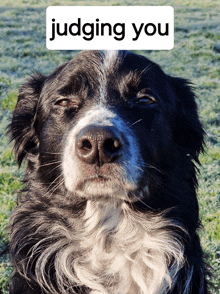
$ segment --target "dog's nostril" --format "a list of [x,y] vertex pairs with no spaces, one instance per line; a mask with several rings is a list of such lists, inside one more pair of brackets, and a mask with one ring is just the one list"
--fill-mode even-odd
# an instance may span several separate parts
[[82,147],[81,148],[86,151],[88,151],[92,149],[92,145],[89,140],[86,139],[82,141]]
[[121,145],[119,141],[116,139],[110,138],[106,140],[105,141],[103,145],[103,149],[106,150],[104,151],[110,154],[116,153],[117,152],[121,149]]

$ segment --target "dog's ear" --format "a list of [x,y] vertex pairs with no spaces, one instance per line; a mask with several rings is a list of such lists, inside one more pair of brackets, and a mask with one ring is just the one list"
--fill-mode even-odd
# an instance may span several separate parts
[[46,77],[38,73],[33,75],[28,82],[22,85],[19,92],[18,99],[15,109],[14,109],[12,121],[8,127],[8,132],[10,136],[11,141],[14,141],[13,149],[19,166],[20,166],[24,158],[34,154],[35,154],[38,146],[38,138],[35,129],[34,125],[36,118],[38,103],[42,87],[44,83]]
[[197,105],[195,99],[195,95],[192,89],[190,82],[184,79],[169,76],[168,78],[171,84],[176,96],[176,104],[177,112],[174,123],[174,136],[175,142],[181,146],[185,152],[191,156],[195,161],[199,162],[198,157],[200,152],[204,151],[203,147],[204,145],[204,137],[205,133],[202,125],[199,119],[197,109]]

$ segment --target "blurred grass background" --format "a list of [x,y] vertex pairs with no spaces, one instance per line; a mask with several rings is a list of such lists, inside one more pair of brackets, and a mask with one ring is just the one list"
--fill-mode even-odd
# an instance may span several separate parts
[[220,0],[214,0],[185,0],[181,1],[151,0],[147,1],[143,0],[138,1],[124,0],[89,1],[75,0],[70,1],[60,0],[38,0],[9,0],[4,1],[0,0],[0,128],[0,252],[4,252],[0,258],[0,293],[4,294],[8,293],[8,286],[11,273],[11,269],[6,249],[9,236],[6,228],[11,210],[16,204],[16,193],[22,186],[21,181],[24,170],[24,166],[18,171],[17,166],[8,141],[5,130],[15,106],[19,87],[36,70],[48,75],[57,65],[70,59],[75,55],[77,51],[50,51],[46,49],[45,31],[46,27],[46,7],[52,5],[170,5],[174,7],[175,15],[175,44],[174,49],[167,51],[136,51],[161,65],[165,72],[191,80],[196,85],[197,100],[200,116],[207,133],[206,142],[207,146],[206,151],[200,158],[202,165],[200,170],[198,195],[200,206],[200,215],[203,227],[200,233],[203,248],[208,257],[207,262],[212,267],[213,275],[211,279],[215,287],[210,293],[215,294],[220,294],[220,83],[219,79],[220,73]]

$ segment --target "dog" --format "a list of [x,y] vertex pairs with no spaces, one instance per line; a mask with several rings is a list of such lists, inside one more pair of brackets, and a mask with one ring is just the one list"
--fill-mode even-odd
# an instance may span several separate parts
[[190,81],[165,74],[157,64],[140,55],[126,51],[82,51],[71,60],[63,64],[46,76],[36,72],[21,88],[9,130],[16,158],[20,167],[23,160],[27,159],[27,167],[24,179],[25,187],[18,196],[18,204],[11,215],[10,224],[11,228],[10,249],[14,270],[10,287],[10,294],[37,294],[41,293],[66,294],[78,293],[91,294],[208,294],[205,262],[197,231],[200,227],[198,203],[196,194],[197,182],[196,171],[199,164],[198,154],[204,150],[204,130],[198,116],[195,98]]

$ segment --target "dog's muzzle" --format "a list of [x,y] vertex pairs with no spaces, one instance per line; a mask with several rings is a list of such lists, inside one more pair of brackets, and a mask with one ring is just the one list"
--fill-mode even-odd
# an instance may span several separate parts
[[142,168],[140,167],[142,160],[136,138],[132,131],[124,121],[115,113],[105,108],[98,107],[87,112],[69,132],[64,150],[62,163],[64,179],[66,188],[75,195],[85,197],[99,197],[101,196],[123,198],[124,200],[130,192],[136,190],[142,174]]

